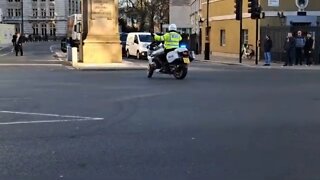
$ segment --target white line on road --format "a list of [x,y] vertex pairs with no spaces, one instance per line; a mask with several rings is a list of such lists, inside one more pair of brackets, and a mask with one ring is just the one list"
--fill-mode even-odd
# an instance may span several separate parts
[[62,64],[39,64],[41,63],[37,64],[24,64],[12,63],[9,63],[5,64],[0,64],[0,66],[62,66]]
[[67,118],[74,118],[83,119],[98,120],[102,120],[105,118],[91,117],[80,116],[66,115],[53,114],[37,113],[26,112],[10,111],[0,111],[0,113],[7,114],[16,114],[25,115],[42,116],[52,117]]
[[135,95],[124,97],[119,98],[115,99],[106,100],[106,102],[113,103],[115,102],[130,101],[139,99],[152,98],[160,96],[163,96],[174,93],[170,91],[165,91],[167,92],[160,92],[145,94],[139,95]]
[[4,122],[0,123],[0,127],[2,125],[10,125],[27,124],[34,124],[49,123],[53,123],[70,122],[93,121],[101,121],[105,119],[101,118],[93,118],[91,119],[85,118],[83,119],[74,119],[58,120],[47,120],[31,121],[24,121],[8,122]]
[[51,53],[54,53],[54,49],[53,51],[54,46],[57,46],[55,45],[51,45],[50,48],[49,48]]

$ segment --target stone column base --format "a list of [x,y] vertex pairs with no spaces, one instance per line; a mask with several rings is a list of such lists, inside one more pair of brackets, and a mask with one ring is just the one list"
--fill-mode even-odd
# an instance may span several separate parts
[[85,43],[83,47],[83,63],[86,64],[99,64],[118,63],[122,63],[122,49],[120,43],[121,42],[89,42],[85,42]]

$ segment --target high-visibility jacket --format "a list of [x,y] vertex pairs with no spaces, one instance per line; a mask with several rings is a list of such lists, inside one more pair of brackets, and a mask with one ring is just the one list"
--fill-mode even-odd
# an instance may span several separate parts
[[167,49],[172,49],[179,48],[179,44],[182,39],[181,35],[179,33],[175,32],[170,32],[166,33],[162,36],[156,35],[156,33],[154,37],[155,41],[164,41],[164,48]]

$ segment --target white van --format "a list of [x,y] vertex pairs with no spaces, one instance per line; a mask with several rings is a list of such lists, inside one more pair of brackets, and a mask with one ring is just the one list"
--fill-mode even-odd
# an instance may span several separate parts
[[134,33],[129,33],[127,37],[126,46],[126,55],[127,57],[134,56],[138,59],[140,59],[147,56],[147,50],[148,52],[147,46],[151,44],[152,40],[152,38],[151,33],[136,32]]

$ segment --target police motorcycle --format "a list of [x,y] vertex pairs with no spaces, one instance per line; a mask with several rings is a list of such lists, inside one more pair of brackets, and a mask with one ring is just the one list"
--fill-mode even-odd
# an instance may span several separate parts
[[185,78],[188,72],[188,67],[190,63],[191,62],[195,59],[195,55],[193,51],[189,51],[184,44],[180,45],[180,47],[168,53],[166,57],[167,63],[164,63],[161,57],[163,57],[165,53],[164,45],[163,42],[153,42],[147,47],[148,49],[147,56],[149,64],[148,65],[148,72],[147,77],[151,79],[153,75],[156,70],[160,70],[159,73],[165,74],[172,75],[177,79],[181,80]]

